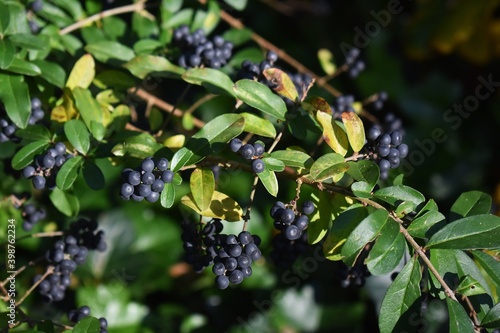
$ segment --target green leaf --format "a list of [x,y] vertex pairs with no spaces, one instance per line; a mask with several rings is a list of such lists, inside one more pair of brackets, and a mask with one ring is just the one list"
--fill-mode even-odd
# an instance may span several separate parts
[[481,326],[487,328],[496,328],[500,327],[500,303],[497,303],[493,308],[492,307],[483,319],[482,319],[480,327]]
[[233,28],[225,31],[222,36],[225,40],[231,42],[234,46],[238,46],[243,44],[250,40],[251,40],[252,32],[250,29],[246,28],[241,29]]
[[31,76],[37,76],[41,74],[41,70],[34,64],[30,62],[16,58],[15,57],[9,66],[6,70],[16,73]]
[[10,15],[8,27],[6,27],[5,34],[9,35],[21,33],[31,33],[31,32],[28,26],[28,22],[27,18],[25,5],[18,2],[10,1],[2,1],[6,3],[6,8],[1,9]]
[[221,89],[226,92],[231,96],[235,96],[233,89],[233,83],[229,76],[219,70],[210,68],[193,68],[184,72],[182,75],[183,80],[189,83],[202,86],[211,85]]
[[127,69],[135,76],[141,79],[145,78],[151,73],[156,73],[160,76],[162,73],[169,74],[173,74],[178,76],[182,75],[186,71],[181,67],[177,66],[173,64],[164,57],[159,56],[147,55],[139,55],[128,62],[122,65]]
[[365,262],[370,272],[374,275],[384,275],[388,274],[396,268],[401,261],[406,249],[405,237],[399,232],[399,223],[392,221],[388,221],[382,229],[380,235],[377,239],[375,244],[370,251],[368,256]]
[[490,195],[479,191],[471,191],[462,193],[452,206],[450,210],[450,217],[451,221],[458,219],[462,217],[466,217],[475,215],[484,214],[490,213],[492,203],[492,199]]
[[84,155],[86,155],[90,147],[90,135],[85,125],[82,120],[76,119],[72,119],[74,120],[70,120],[64,124],[64,131],[66,136],[68,140],[73,146],[77,151]]
[[16,126],[22,129],[26,128],[31,112],[31,105],[30,96],[27,83],[24,80],[24,76],[18,75],[0,73],[0,99],[3,103],[9,117]]
[[316,160],[313,164],[310,169],[310,174],[314,181],[322,181],[344,172],[349,169],[349,164],[345,162],[343,156],[339,154],[335,153],[329,153],[322,156]]
[[264,162],[266,169],[276,172],[280,172],[284,171],[285,167],[285,164],[280,160],[270,157],[266,157],[262,158],[263,163]]
[[464,275],[466,276],[462,277],[459,284],[455,290],[455,292],[461,295],[468,296],[483,294],[487,293],[487,292],[477,280],[468,275]]
[[154,35],[158,35],[159,31],[158,25],[156,21],[149,12],[144,10],[139,12],[134,12],[132,15],[132,27],[133,31],[137,33],[137,34],[140,39],[149,37]]
[[77,323],[74,327],[72,332],[75,333],[99,333],[101,329],[100,326],[99,320],[93,317],[85,317]]
[[45,141],[36,141],[31,143],[30,143],[25,146],[18,151],[14,156],[12,160],[12,167],[16,170],[20,170],[32,163],[35,156],[43,151],[49,146],[49,142]]
[[181,203],[186,206],[192,209],[197,213],[203,216],[223,219],[229,222],[240,221],[242,220],[243,212],[240,206],[236,201],[225,194],[214,190],[212,200],[208,208],[204,210],[200,210],[197,206],[191,193],[185,196],[181,199]]
[[85,160],[83,167],[83,176],[87,184],[91,189],[96,190],[102,190],[105,186],[105,180],[104,175],[102,171],[99,166],[90,160]]
[[321,66],[323,70],[327,75],[331,75],[336,71],[336,67],[333,61],[333,54],[327,49],[318,49],[318,58]]
[[40,38],[31,34],[15,34],[9,36],[9,40],[14,44],[19,47],[34,50],[41,50],[45,49],[48,45],[45,45],[43,41],[40,40]]
[[53,0],[51,1],[61,8],[65,10],[69,13],[70,13],[73,18],[73,19],[78,20],[84,18],[84,14],[83,9],[79,1],[73,0]]
[[245,120],[244,132],[246,132],[265,137],[276,138],[276,130],[273,124],[268,120],[260,117],[253,114],[244,112],[240,114]]
[[439,209],[436,203],[433,199],[429,199],[427,203],[421,208],[415,217],[417,218],[429,211],[439,211]]
[[308,96],[301,104],[302,108],[307,111],[314,117],[316,117],[316,113],[317,111],[321,111],[330,115],[331,115],[332,111],[330,106],[328,102],[323,98],[318,96]]
[[356,228],[352,232],[347,239],[342,249],[341,253],[344,258],[342,259],[347,265],[352,266],[363,248],[368,243],[374,240],[379,234],[388,220],[388,212],[382,208],[372,213],[362,220]]
[[162,145],[156,142],[155,138],[148,133],[142,133],[137,135],[127,137],[127,138],[123,143],[115,145],[112,149],[112,153],[116,156],[129,156],[143,159],[149,156],[151,156],[163,147]]
[[500,217],[492,215],[483,214],[466,217],[448,224],[432,236],[427,244],[426,248],[455,249],[491,249],[500,248]]
[[162,192],[161,193],[160,200],[162,207],[169,209],[174,204],[175,196],[175,189],[174,184],[170,183],[166,183],[164,188]]
[[85,50],[90,53],[98,60],[102,62],[106,62],[111,59],[117,59],[123,61],[129,61],[133,59],[135,55],[133,50],[126,46],[118,42],[114,41],[103,41],[105,40],[92,43],[85,46]]
[[373,186],[363,181],[359,181],[357,182],[353,182],[351,185],[351,191],[352,189],[354,195],[361,198],[370,198],[372,195]]
[[414,237],[421,238],[429,238],[437,231],[447,224],[444,215],[437,211],[427,211],[427,212],[413,220],[407,229],[410,234]]
[[477,250],[470,251],[474,256],[476,260],[487,274],[487,276],[491,278],[496,285],[498,291],[500,288],[500,262],[499,262],[491,256],[481,251]]
[[10,40],[6,39],[0,39],[0,69],[4,69],[8,68],[11,64],[14,58],[15,50],[15,48],[13,44]]
[[262,183],[266,189],[272,196],[276,197],[278,193],[279,189],[278,182],[274,171],[271,171],[266,168],[261,172],[257,174],[257,175]]
[[316,111],[316,118],[323,130],[323,138],[326,143],[337,153],[343,156],[345,156],[348,150],[348,146],[349,142],[346,132],[333,120],[331,115],[322,111]]
[[224,114],[215,118],[206,124],[200,131],[195,134],[187,141],[186,146],[175,153],[171,162],[171,168],[174,173],[184,166],[199,162],[205,157],[224,148],[227,142],[242,133],[244,126],[244,118],[237,114]]
[[201,212],[206,210],[210,205],[215,188],[215,181],[213,172],[209,169],[196,168],[192,173],[190,179],[190,184],[191,194],[193,198],[195,203]]
[[44,141],[48,143],[50,142],[51,138],[51,134],[49,130],[44,126],[40,125],[30,125],[24,129],[20,129],[16,130],[15,134],[17,138],[25,139],[31,141]]
[[77,197],[73,194],[62,190],[56,187],[50,194],[49,197],[53,204],[60,212],[69,217],[77,215],[79,210],[79,202]]
[[0,34],[4,35],[6,31],[9,26],[10,21],[10,17],[9,6],[2,2],[0,2]]
[[272,152],[271,156],[284,162],[285,166],[309,169],[313,165],[314,161],[309,155],[303,152],[296,150],[289,149],[285,150],[280,150]]
[[44,78],[48,82],[58,87],[62,89],[66,81],[66,74],[64,70],[60,65],[50,62],[43,60],[33,60],[32,63],[36,65],[41,71],[40,77]]
[[369,185],[373,188],[378,181],[380,174],[380,170],[377,165],[373,162],[368,160],[361,160],[359,161],[348,161],[349,167],[347,172],[351,177],[357,181],[363,181]]
[[135,84],[134,78],[129,74],[122,71],[114,70],[107,70],[98,74],[93,81],[95,85],[102,89],[106,89],[110,88],[115,89],[121,89],[125,90],[129,88],[134,86]]
[[95,62],[91,54],[85,54],[75,63],[66,83],[66,87],[70,89],[74,89],[76,87],[84,88],[88,88],[92,82],[94,78],[95,74]]
[[469,318],[468,314],[460,303],[449,298],[446,299],[448,308],[449,322],[449,333],[474,333],[473,324]]
[[315,244],[319,242],[323,239],[330,228],[332,220],[332,202],[330,194],[326,192],[315,189],[311,195],[310,200],[314,203],[316,208],[313,214],[309,218],[309,222],[307,230],[308,244]]
[[294,84],[286,72],[285,72],[280,69],[271,67],[263,71],[262,73],[267,80],[271,82],[273,86],[273,90],[278,94],[289,99],[294,102],[298,100],[298,93],[296,88]]
[[73,90],[73,95],[75,99],[75,103],[78,110],[82,118],[93,137],[100,141],[103,139],[105,132],[105,128],[103,124],[103,113],[99,104],[92,96],[90,91],[80,87],[75,87]]
[[241,101],[265,113],[281,120],[285,120],[285,115],[287,111],[285,103],[282,98],[273,93],[268,87],[256,81],[245,79],[236,82],[233,88],[236,95]]
[[397,276],[394,281],[390,286],[387,291],[381,305],[379,317],[379,328],[381,333],[404,332],[410,324],[409,317],[414,313],[418,313],[420,307],[417,303],[420,296],[420,289],[419,285],[421,278],[421,274],[420,265],[417,257],[413,257],[405,266]]
[[76,156],[65,161],[65,162],[60,169],[57,174],[56,179],[56,186],[62,190],[68,190],[72,186],[78,175],[79,170],[83,162],[83,157],[79,156]]
[[162,46],[162,45],[159,41],[151,39],[143,39],[138,41],[133,45],[133,47],[134,51],[138,54],[149,54],[151,53]]
[[[342,259],[341,252],[343,246],[345,242],[354,229],[369,215],[367,209],[359,204],[354,205],[349,205],[345,210],[341,210],[340,204],[333,206],[332,210],[338,210],[338,216],[334,219],[333,224],[326,237],[323,247],[324,254],[327,259],[336,261]],[[340,197],[340,195],[336,195],[334,198]]]
[[342,121],[344,125],[347,134],[348,140],[352,148],[355,153],[359,152],[363,147],[365,143],[365,131],[362,120],[358,116],[355,112],[344,111],[346,112],[342,112]]
[[412,188],[404,185],[397,185],[393,186],[386,187],[376,191],[374,194],[375,197],[394,206],[396,206],[401,202],[405,201],[413,203],[415,207],[416,207],[425,201],[423,194]]
[[225,3],[237,10],[241,11],[245,8],[247,4],[247,0],[224,0]]

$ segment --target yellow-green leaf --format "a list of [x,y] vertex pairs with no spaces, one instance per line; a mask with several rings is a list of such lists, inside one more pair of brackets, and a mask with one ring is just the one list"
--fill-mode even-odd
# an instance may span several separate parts
[[323,70],[326,74],[331,75],[336,71],[336,67],[333,61],[333,54],[327,49],[322,48],[318,50],[318,58],[321,66]]
[[73,89],[76,87],[87,88],[89,87],[93,80],[95,75],[95,62],[91,54],[84,54],[75,64],[70,74],[66,83],[66,87]]
[[190,187],[193,198],[200,211],[206,210],[210,205],[215,188],[215,181],[213,173],[211,169],[206,169],[196,168],[192,173],[190,179]]
[[190,193],[181,199],[181,203],[190,208],[200,215],[207,217],[219,218],[231,222],[238,221],[242,220],[243,212],[241,207],[236,201],[225,194],[217,191],[214,191],[210,204],[208,208],[204,210],[200,210],[196,204],[193,197],[192,193]]
[[365,132],[362,120],[359,117],[356,113],[347,111],[342,113],[342,121],[344,124],[349,142],[354,152],[359,152],[363,147],[365,143]]
[[332,116],[322,111],[318,111],[316,114],[316,118],[322,127],[323,129],[323,137],[325,141],[335,152],[345,156],[348,150],[348,138],[346,132],[334,121],[332,121]]
[[294,101],[298,100],[298,94],[297,90],[295,86],[290,78],[287,73],[277,68],[269,68],[265,70],[264,69],[263,74],[267,80],[271,82],[274,86],[273,90],[280,95]]

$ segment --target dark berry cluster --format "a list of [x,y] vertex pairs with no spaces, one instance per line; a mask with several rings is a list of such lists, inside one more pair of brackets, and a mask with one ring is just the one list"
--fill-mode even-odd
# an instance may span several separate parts
[[[0,143],[11,141],[14,142],[18,142],[21,140],[14,135],[18,127],[10,121],[2,107],[0,107]],[[44,118],[44,112],[41,108],[41,100],[35,97],[31,99],[31,113],[28,122],[29,125],[33,125],[35,124]]]
[[341,268],[340,273],[340,279],[341,279],[340,283],[343,288],[346,288],[352,285],[357,287],[361,287],[365,285],[366,277],[372,276],[368,269],[366,265],[357,265],[357,264],[353,267],[349,267],[345,266]]
[[25,167],[22,172],[24,178],[32,180],[33,187],[38,190],[41,190],[45,188],[54,189],[56,185],[56,177],[59,170],[68,159],[73,157],[73,155],[66,152],[66,147],[64,143],[59,142],[49,149],[43,154],[35,156],[34,164]]
[[354,111],[353,104],[355,100],[353,95],[340,95],[342,96],[338,96],[332,104],[331,106],[332,112],[343,113],[341,112],[348,111]]
[[229,145],[231,150],[236,153],[240,154],[243,158],[248,160],[253,159],[252,164],[252,168],[253,172],[258,173],[262,173],[265,169],[265,165],[263,161],[258,157],[262,156],[265,150],[265,145],[257,142],[252,145],[248,143],[244,145],[240,139],[235,138],[230,141]]
[[388,97],[388,94],[384,91],[382,91],[378,93],[372,103],[375,110],[380,110],[383,108],[384,104]]
[[216,239],[223,228],[223,226],[220,219],[214,219],[211,221],[206,223],[205,225],[189,223],[182,223],[182,230],[181,238],[183,241],[183,247],[185,251],[185,261],[193,266],[193,268],[196,272],[200,272],[207,267],[213,262],[213,258],[216,254],[215,247]]
[[[81,308],[75,309],[70,310],[67,315],[68,316],[68,320],[73,323],[77,323],[81,320],[90,315],[91,311],[89,307],[87,306],[82,306]],[[107,328],[108,324],[106,318],[102,317],[98,319],[100,324],[100,328],[99,333],[106,333],[108,332]]]
[[[104,240],[104,233],[102,230],[96,231],[98,224],[94,221],[90,221],[82,219],[71,224],[69,232],[64,236],[63,240],[56,241],[51,249],[46,252],[45,257],[48,262],[53,266],[53,273],[51,274],[38,285],[39,291],[46,301],[61,301],[65,296],[65,291],[71,282],[71,273],[75,271],[78,265],[83,264],[86,260],[89,250],[105,251],[106,247]],[[43,277],[40,275],[35,275],[34,282],[38,281]]]
[[380,179],[387,179],[388,175],[389,169],[399,167],[401,158],[406,158],[408,151],[408,146],[402,142],[403,138],[402,132],[398,130],[388,133],[383,133],[380,126],[375,125],[368,131],[369,148],[374,154],[376,161],[377,159],[380,170]]
[[313,203],[310,201],[305,201],[302,206],[302,213],[296,215],[291,208],[287,208],[285,204],[279,201],[271,208],[270,214],[274,221],[274,225],[276,229],[282,231],[288,240],[295,240],[299,239],[302,235],[304,230],[308,227],[309,220],[310,219],[306,216],[313,213],[315,208]]
[[[272,67],[276,67],[275,64],[278,59],[278,55],[272,51],[267,51],[266,58],[259,63],[254,63],[248,60],[242,61],[241,68],[237,74],[237,80],[242,79],[247,79],[256,80],[272,89],[275,88],[275,84],[269,81],[263,74],[265,70]],[[293,73],[287,72],[288,77],[289,76],[298,92],[300,101],[312,82],[312,78],[310,75],[302,73]]]
[[122,171],[122,177],[124,181],[121,187],[120,194],[122,199],[127,200],[131,198],[135,201],[141,201],[145,198],[148,202],[155,202],[159,199],[160,194],[163,190],[166,183],[170,183],[173,181],[174,173],[170,170],[168,170],[169,162],[166,158],[162,158],[154,159],[150,157],[146,157],[142,162],[140,166],[135,170],[127,168]]
[[360,54],[360,50],[357,48],[352,48],[347,52],[346,56],[345,63],[348,67],[348,73],[349,77],[354,78],[356,78],[365,68],[365,63],[361,60],[359,58]]
[[220,68],[227,64],[232,55],[233,45],[231,42],[225,41],[223,37],[218,35],[214,36],[212,40],[209,40],[202,29],[198,29],[191,34],[187,25],[182,25],[175,29],[173,35],[173,44],[179,48],[181,53],[178,59],[178,65],[184,68],[200,67],[201,66],[213,68]]
[[37,207],[33,204],[29,203],[22,206],[22,210],[21,214],[24,220],[22,226],[23,230],[28,231],[29,231],[33,228],[34,224],[38,223],[41,220],[45,219],[46,215],[46,212],[44,208],[39,208]]
[[215,282],[219,289],[226,289],[230,283],[234,284],[238,284],[242,282],[244,278],[251,276],[252,272],[251,264],[261,257],[261,252],[258,247],[261,241],[257,235],[252,235],[247,231],[242,231],[237,236],[233,234],[226,235],[221,233],[215,241],[216,249],[216,254],[213,260],[214,264],[212,268],[213,273],[216,275]]
[[282,231],[273,237],[272,242],[272,250],[270,256],[273,261],[275,265],[283,269],[289,268],[294,264],[298,257],[305,253],[308,247],[307,232],[303,232],[301,236],[297,239],[293,240],[288,239]]

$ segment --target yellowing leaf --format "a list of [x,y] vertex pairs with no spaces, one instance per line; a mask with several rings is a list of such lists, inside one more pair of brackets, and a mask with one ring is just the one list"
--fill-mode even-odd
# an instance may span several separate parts
[[204,210],[200,210],[197,206],[191,193],[185,196],[181,199],[181,203],[190,208],[200,215],[207,217],[219,218],[231,222],[238,221],[242,220],[243,211],[239,204],[236,201],[225,194],[217,191],[214,191],[210,204],[208,208]]
[[345,156],[347,152],[348,146],[348,138],[346,132],[334,121],[332,121],[332,116],[322,111],[318,111],[316,114],[316,117],[323,129],[323,137],[325,141],[335,152]]
[[88,88],[92,82],[94,78],[95,74],[95,63],[93,58],[90,54],[86,54],[79,59],[75,64],[69,76],[66,86],[71,89],[74,89],[75,87]]
[[365,144],[365,132],[362,120],[359,117],[356,113],[347,111],[342,113],[342,122],[344,123],[349,142],[354,152],[359,152]]
[[276,86],[273,89],[276,93],[293,101],[296,101],[298,98],[298,94],[297,90],[295,86],[290,78],[287,73],[277,68],[269,68],[265,70],[264,69],[263,74],[269,82]]

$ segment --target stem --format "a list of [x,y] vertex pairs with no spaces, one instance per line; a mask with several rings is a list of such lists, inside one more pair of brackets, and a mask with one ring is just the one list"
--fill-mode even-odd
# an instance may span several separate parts
[[254,199],[258,182],[259,179],[257,175],[254,178],[252,189],[250,196],[249,203],[247,207],[246,213],[244,219],[243,231],[245,231],[249,220],[250,220],[250,215],[251,209]]
[[[160,109],[169,113],[172,113],[172,115],[178,117],[182,117],[185,112],[173,106],[173,105],[166,102],[147,92],[141,88],[135,89],[137,88],[132,88],[128,90],[128,93],[135,95],[151,104],[156,106]],[[194,117],[192,118],[194,126],[198,128],[202,128],[205,124],[204,122]]]
[[267,152],[270,154],[274,149],[281,139],[285,130],[286,130],[286,122],[283,127],[273,142],[271,146],[268,150]]
[[54,268],[53,266],[49,266],[43,276],[37,282],[33,284],[29,290],[27,291],[26,292],[20,300],[16,302],[16,306],[20,306],[26,298],[27,297],[29,296],[38,285],[50,275],[53,273]]
[[[43,232],[31,234],[27,234],[20,237],[16,238],[16,242],[24,239],[31,238],[36,238],[53,237],[65,235],[63,231],[53,231],[51,232]],[[0,245],[2,247],[8,244],[8,242],[6,241],[2,243]]]
[[80,21],[74,23],[59,31],[59,35],[65,35],[73,31],[81,28],[93,22],[101,20],[106,17],[113,16],[130,12],[138,12],[142,11],[145,7],[145,2],[148,0],[139,0],[138,2],[133,4],[115,8],[95,14]]

